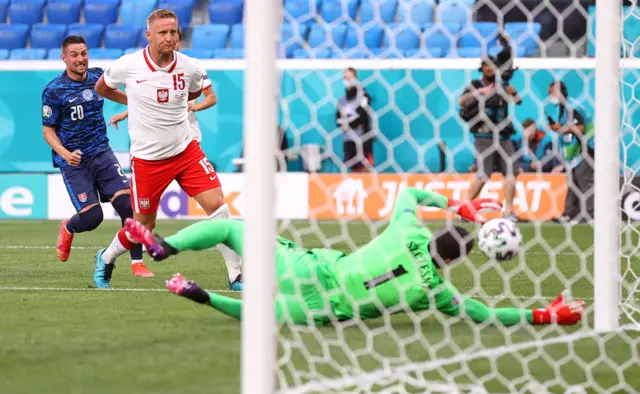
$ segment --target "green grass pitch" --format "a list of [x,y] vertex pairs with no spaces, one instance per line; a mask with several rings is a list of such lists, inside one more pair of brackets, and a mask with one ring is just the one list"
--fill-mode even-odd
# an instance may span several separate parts
[[[224,266],[217,251],[187,252],[161,263],[145,262],[156,275],[152,280],[132,277],[127,256],[121,258],[113,275],[112,287],[123,291],[98,291],[91,288],[94,256],[98,246],[109,244],[118,227],[118,221],[105,222],[94,232],[77,235],[69,262],[60,263],[55,255],[58,222],[48,221],[0,221],[0,394],[36,393],[63,394],[86,393],[239,393],[240,374],[240,323],[215,311],[164,292],[164,281],[177,271],[211,289],[226,289],[228,285]],[[282,327],[279,342],[279,387],[293,387],[322,376],[335,378],[397,366],[408,369],[396,374],[402,381],[377,381],[374,386],[352,386],[318,392],[373,391],[400,384],[409,392],[424,392],[425,385],[454,382],[462,387],[481,384],[488,392],[523,391],[532,382],[546,383],[548,392],[563,392],[570,385],[586,387],[586,391],[640,392],[640,336],[637,331],[533,347],[536,342],[586,332],[593,327],[592,228],[579,225],[570,230],[552,224],[539,227],[522,224],[526,253],[516,260],[499,265],[489,263],[478,253],[446,274],[458,288],[493,305],[543,306],[567,286],[576,298],[585,298],[589,309],[584,325],[573,327],[524,327],[503,328],[470,324],[462,320],[446,320],[436,313],[398,314],[362,323],[318,329]],[[282,225],[283,234],[310,247],[330,245],[346,251],[363,244],[385,227],[381,224],[319,222],[300,221]],[[169,234],[189,224],[184,221],[163,221],[157,226],[160,234]],[[628,263],[635,272],[640,272],[640,262],[634,257]],[[505,345],[522,347],[511,352]],[[409,367],[424,364],[414,372]]]

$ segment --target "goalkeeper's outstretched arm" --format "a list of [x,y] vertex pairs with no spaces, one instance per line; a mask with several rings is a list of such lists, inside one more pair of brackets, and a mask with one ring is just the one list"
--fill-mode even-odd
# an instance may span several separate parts
[[395,221],[405,213],[411,213],[416,216],[418,206],[435,207],[446,210],[449,205],[449,198],[438,193],[411,187],[407,187],[399,193],[391,216],[391,221]]
[[572,301],[568,293],[564,292],[557,297],[551,305],[545,308],[535,309],[507,308],[493,308],[475,299],[461,295],[456,296],[457,300],[456,305],[450,304],[446,306],[439,308],[442,312],[451,316],[456,316],[461,315],[477,323],[487,323],[500,324],[506,326],[510,326],[522,323],[527,323],[532,325],[549,324],[572,325],[581,320],[584,310],[583,305],[583,301]]
[[409,187],[402,190],[397,197],[390,221],[393,222],[402,217],[410,216],[405,214],[410,213],[414,218],[417,214],[418,206],[432,207],[450,211],[469,221],[481,223],[485,223],[485,219],[479,214],[486,211],[497,211],[501,209],[501,205],[498,201],[490,199],[479,199],[463,202],[444,196],[436,192]]

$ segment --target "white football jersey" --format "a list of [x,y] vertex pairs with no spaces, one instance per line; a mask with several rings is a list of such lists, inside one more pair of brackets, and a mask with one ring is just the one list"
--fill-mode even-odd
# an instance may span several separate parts
[[188,110],[188,95],[210,87],[211,83],[205,70],[197,60],[174,51],[174,61],[165,68],[159,68],[152,60],[147,48],[137,52],[123,56],[114,62],[104,74],[104,82],[109,88],[117,89],[124,84],[128,102],[128,128],[131,140],[131,156],[145,160],[160,160],[173,157],[183,152],[193,139],[193,127]]

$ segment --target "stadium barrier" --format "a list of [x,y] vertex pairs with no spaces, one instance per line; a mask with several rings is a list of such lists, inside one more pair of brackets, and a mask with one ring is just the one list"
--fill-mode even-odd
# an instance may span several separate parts
[[[415,187],[436,191],[451,198],[460,199],[469,186],[472,174],[407,174],[351,175],[292,173],[278,173],[276,177],[276,215],[278,219],[352,219],[385,220],[389,215],[399,191],[406,187]],[[0,219],[66,219],[75,213],[62,177],[58,174],[0,174]],[[567,188],[565,174],[538,174],[526,173],[518,177],[514,207],[521,218],[529,220],[547,220],[562,215]],[[162,195],[158,219],[196,219],[207,218],[202,208],[173,182]],[[244,175],[240,173],[219,173],[226,201],[233,217],[242,218],[244,210]],[[621,176],[622,194],[621,202],[623,219],[640,220],[640,175],[626,181]],[[502,175],[494,175],[487,183],[481,193],[481,197],[502,199]],[[425,220],[442,220],[451,216],[447,213],[431,208],[422,208],[421,218]],[[109,204],[103,204],[106,219],[120,219]]]
[[[460,198],[469,185],[471,174],[411,174],[349,175],[290,173],[281,173],[277,176],[276,215],[278,219],[354,219],[365,218],[373,220],[388,218],[399,190],[408,186],[429,189],[454,198]],[[0,174],[0,219],[62,219],[70,217],[75,212],[63,180],[59,174],[41,175]],[[525,218],[535,220],[546,220],[559,215],[562,211],[566,192],[566,177],[560,174],[525,174],[518,178],[515,205],[516,211]],[[201,207],[173,182],[162,196],[158,219],[197,219],[207,217]],[[244,175],[240,173],[219,173],[226,200],[234,217],[243,217],[244,207]],[[482,191],[481,197],[502,198],[502,176],[494,176]],[[446,215],[436,210],[424,208],[421,217],[426,220],[446,219]],[[109,204],[103,204],[106,219],[120,219]]]

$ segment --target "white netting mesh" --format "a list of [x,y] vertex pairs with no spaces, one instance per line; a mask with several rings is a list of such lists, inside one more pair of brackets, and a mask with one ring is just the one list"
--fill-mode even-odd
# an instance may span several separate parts
[[[527,392],[531,393],[634,392],[640,391],[640,335],[628,325],[640,322],[640,262],[636,254],[640,247],[637,225],[640,178],[636,178],[640,160],[638,70],[627,62],[623,74],[622,182],[623,226],[621,261],[622,322],[626,330],[604,335],[593,332],[593,257],[594,231],[587,223],[553,224],[549,219],[562,215],[568,186],[578,195],[577,204],[585,204],[588,196],[575,183],[567,186],[566,175],[535,172],[518,176],[514,206],[517,215],[532,222],[517,224],[526,239],[519,258],[499,265],[476,252],[458,266],[443,273],[459,290],[492,306],[530,308],[547,306],[564,288],[587,303],[586,319],[574,327],[516,325],[504,327],[448,317],[435,310],[415,312],[399,306],[368,322],[357,319],[323,327],[284,325],[279,333],[277,374],[279,391],[297,393],[440,393]],[[397,193],[407,185],[432,190],[460,199],[472,182],[471,168],[476,161],[473,139],[459,115],[458,100],[468,82],[478,77],[479,59],[383,61],[373,60],[296,63],[283,71],[281,126],[287,129],[295,151],[302,153],[303,167],[321,172],[310,179],[311,220],[283,223],[284,235],[308,248],[322,247],[353,252],[383,231]],[[393,1],[364,1],[338,1],[341,15],[320,27],[294,27],[295,33],[283,36],[283,51],[300,58],[398,58],[474,57],[486,53],[496,54],[496,35],[503,25],[511,37],[516,56],[581,56],[592,50],[585,20],[592,12],[584,2],[465,1],[401,1],[392,19],[385,15]],[[531,118],[552,137],[555,152],[561,156],[559,138],[547,128],[551,108],[548,96],[549,83],[558,79],[566,83],[570,96],[592,121],[594,114],[594,61],[562,58],[523,60],[511,81],[524,100],[522,105],[510,109],[520,140],[525,118]],[[336,106],[344,94],[343,69],[352,65],[358,72],[358,80],[370,97],[367,105],[375,140],[372,151],[375,163],[368,163],[366,144],[356,144],[355,158],[344,154],[344,137],[347,132],[336,124]],[[503,198],[503,177],[494,175],[485,185],[479,197]],[[448,218],[426,208],[421,214],[433,231]],[[541,24],[507,25],[510,14],[518,12]],[[626,24],[640,25],[636,9],[624,11]],[[347,169],[362,159],[369,174],[355,174]],[[498,25],[470,25],[494,12]],[[633,48],[637,38],[626,31],[623,48]],[[328,19],[321,8],[306,16],[310,20]],[[285,10],[285,19],[301,18]],[[466,46],[475,39],[479,45]]]

